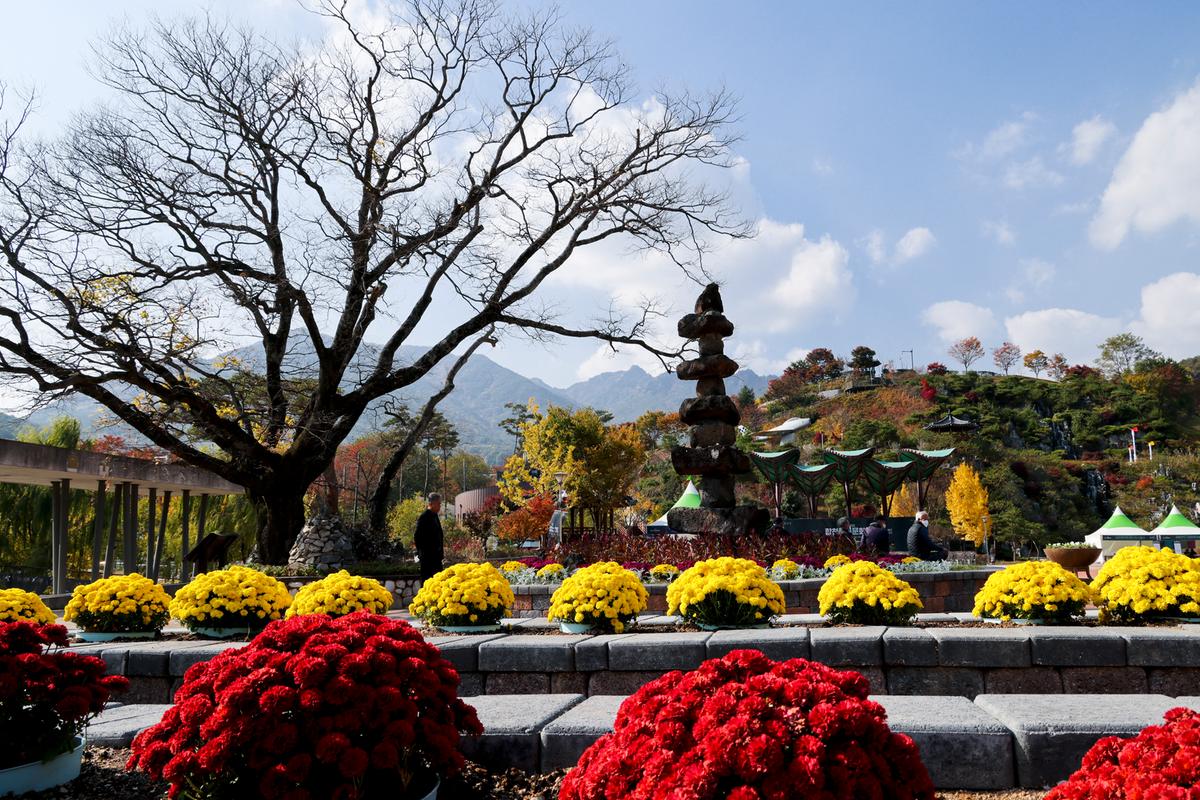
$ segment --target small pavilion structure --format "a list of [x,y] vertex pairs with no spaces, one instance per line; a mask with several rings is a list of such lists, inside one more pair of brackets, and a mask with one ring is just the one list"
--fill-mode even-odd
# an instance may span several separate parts
[[965,418],[958,417],[952,414],[949,414],[940,419],[929,423],[924,426],[925,429],[934,432],[940,432],[963,433],[972,432],[978,429],[979,425],[973,421]]
[[906,449],[899,451],[899,460],[913,462],[914,466],[908,475],[909,479],[917,483],[918,495],[917,502],[920,509],[926,508],[929,486],[932,478],[936,472],[955,453],[955,447],[939,450],[928,450]]
[[[242,494],[245,489],[208,471],[186,465],[0,439],[0,482],[51,488],[52,530],[51,568],[53,592],[64,593],[67,586],[69,497],[72,490],[94,491],[91,566],[91,579],[113,574],[119,537],[123,568],[128,572],[141,561],[138,545],[140,492],[147,491],[148,503],[145,521],[146,543],[144,568],[149,577],[157,579],[164,555],[167,518],[173,497],[179,496],[182,504],[182,556],[191,549],[192,499],[199,497],[196,542],[204,538],[209,497]],[[184,579],[188,578],[188,565],[184,562]]]

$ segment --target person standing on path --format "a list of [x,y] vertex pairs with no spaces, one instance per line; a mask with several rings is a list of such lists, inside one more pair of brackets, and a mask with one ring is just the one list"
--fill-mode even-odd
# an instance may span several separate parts
[[437,493],[431,493],[427,499],[427,509],[418,517],[414,537],[414,543],[420,566],[420,576],[422,584],[443,569],[444,547],[444,538],[439,516],[443,498]]

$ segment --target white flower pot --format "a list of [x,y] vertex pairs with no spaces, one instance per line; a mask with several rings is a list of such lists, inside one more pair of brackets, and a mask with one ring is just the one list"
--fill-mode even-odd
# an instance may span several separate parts
[[[1018,625],[1031,625],[1035,626],[1048,624],[1044,619],[1025,619],[1013,618],[1006,621]],[[986,617],[982,617],[983,622],[993,624],[1003,624],[1005,621],[998,618]]]
[[44,790],[59,786],[72,780],[79,776],[85,741],[81,738],[76,738],[76,745],[73,750],[58,755],[46,761],[40,761],[0,770],[0,796],[19,795],[27,792]]
[[80,640],[86,642],[109,642],[119,639],[153,639],[158,635],[158,630],[140,631],[114,632],[97,632],[81,630],[74,635]]
[[572,634],[585,634],[590,633],[594,630],[594,626],[590,623],[583,623],[560,621],[560,629],[563,633]]
[[470,634],[475,634],[495,632],[500,631],[502,627],[499,623],[494,624],[474,625],[450,625],[432,626],[439,630],[447,633]]

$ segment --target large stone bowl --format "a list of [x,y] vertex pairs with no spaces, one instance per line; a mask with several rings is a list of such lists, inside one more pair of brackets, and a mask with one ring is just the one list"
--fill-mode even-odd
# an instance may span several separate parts
[[1091,547],[1084,548],[1046,548],[1045,553],[1047,558],[1051,561],[1058,564],[1068,571],[1075,573],[1087,570],[1097,559],[1101,552],[1101,548]]

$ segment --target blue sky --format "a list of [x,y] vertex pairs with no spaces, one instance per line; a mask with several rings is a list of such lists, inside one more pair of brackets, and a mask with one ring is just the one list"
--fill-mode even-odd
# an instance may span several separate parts
[[[709,266],[726,284],[727,307],[739,331],[732,344],[745,365],[771,372],[815,345],[845,352],[861,342],[900,364],[902,350],[915,349],[916,364],[947,359],[946,344],[963,335],[979,335],[990,348],[1007,339],[1086,362],[1102,337],[1131,328],[1172,357],[1200,355],[1200,7],[1192,3],[752,3],[610,1],[564,4],[563,17],[614,39],[646,97],[655,86],[728,87],[742,98],[739,155],[746,163],[734,177],[745,214],[760,223],[761,237],[715,253]],[[42,88],[42,125],[49,128],[98,94],[82,65],[91,34],[123,13],[136,20],[152,7],[164,15],[204,6],[179,2],[13,4],[0,31],[0,77]],[[643,360],[633,354],[604,358],[593,344],[535,345],[512,340],[490,355],[500,362],[556,385]],[[642,280],[682,311],[696,292],[662,267],[631,267],[588,260],[588,276],[559,286],[562,301],[584,306],[608,302],[599,277],[619,283]],[[289,2],[213,2],[216,10],[288,33],[320,30]]]

